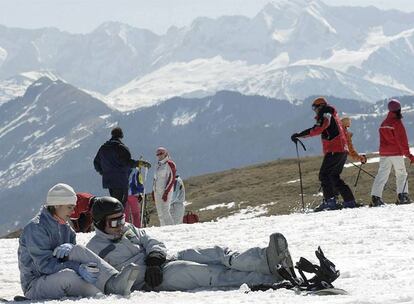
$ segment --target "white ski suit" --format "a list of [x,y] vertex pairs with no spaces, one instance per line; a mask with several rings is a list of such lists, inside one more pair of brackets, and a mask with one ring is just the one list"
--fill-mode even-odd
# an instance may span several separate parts
[[173,221],[175,225],[184,223],[183,222],[183,217],[185,212],[185,208],[184,204],[185,200],[185,189],[184,184],[180,176],[177,175],[175,181],[173,195],[171,204],[170,209],[170,213],[173,219]]
[[[173,188],[175,181],[176,167],[174,162],[167,156],[162,161],[158,161],[154,177],[153,190],[155,203],[160,223],[160,226],[173,225],[173,219],[170,212],[171,202],[173,194]],[[163,199],[163,195],[167,199],[165,200]]]
[[[255,247],[241,253],[217,246],[212,248],[202,249],[190,249],[179,252],[176,259],[169,259],[162,265],[163,275],[163,282],[153,290],[160,291],[182,291],[205,287],[238,287],[244,283],[251,284],[273,283],[282,280],[280,276],[271,274],[269,268],[266,256],[266,248]],[[142,270],[133,287],[134,290],[146,289],[144,278],[146,269],[145,260],[147,255],[153,251],[160,251],[166,253],[164,244],[148,236],[143,229],[138,229],[132,225],[126,224],[125,229],[126,231],[120,240],[114,242],[114,237],[97,229],[93,238],[88,242],[87,247],[117,269],[121,269],[125,265],[132,262],[140,266]]]

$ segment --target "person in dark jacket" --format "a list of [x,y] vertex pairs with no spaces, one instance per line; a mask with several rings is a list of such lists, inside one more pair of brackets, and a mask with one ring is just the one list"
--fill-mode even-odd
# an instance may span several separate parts
[[102,182],[103,188],[108,189],[111,196],[117,199],[125,206],[128,195],[129,173],[131,168],[143,166],[149,168],[152,166],[146,161],[132,159],[129,148],[120,140],[123,138],[123,130],[119,127],[115,127],[111,132],[111,139],[103,144],[99,149],[94,159],[94,165],[95,169],[102,177]]
[[389,100],[388,107],[389,113],[379,128],[380,144],[379,152],[380,158],[379,168],[373,184],[371,193],[372,197],[372,202],[370,206],[373,207],[384,205],[382,198],[383,189],[388,179],[392,166],[394,169],[396,178],[397,190],[397,204],[408,204],[412,202],[408,194],[408,185],[407,174],[404,160],[404,156],[410,160],[410,164],[414,162],[414,156],[410,151],[406,131],[402,121],[401,106],[400,102],[395,99]]
[[311,128],[305,130],[299,133],[294,133],[291,137],[292,141],[296,142],[299,137],[308,137],[320,135],[322,140],[324,157],[319,174],[319,178],[323,192],[324,199],[320,206],[319,205],[314,211],[333,210],[340,208],[335,196],[337,190],[344,199],[343,207],[348,208],[352,208],[356,207],[355,199],[350,187],[339,177],[342,171],[347,158],[348,152],[347,138],[335,108],[327,103],[326,98],[320,97],[313,100],[312,108],[316,114],[316,124]]

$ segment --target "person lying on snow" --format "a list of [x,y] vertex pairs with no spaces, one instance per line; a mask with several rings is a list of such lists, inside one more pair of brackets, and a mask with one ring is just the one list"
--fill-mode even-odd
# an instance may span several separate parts
[[128,295],[132,286],[139,274],[137,266],[131,263],[124,263],[124,268],[117,270],[85,247],[76,244],[76,234],[68,223],[70,216],[74,210],[77,198],[75,192],[72,187],[66,184],[59,183],[52,187],[48,192],[45,204],[40,211],[24,228],[19,240],[18,257],[18,262],[20,273],[21,286],[25,296],[31,300],[58,299],[65,297],[86,297],[93,296],[98,293]]
[[277,270],[277,265],[280,264],[293,271],[293,266],[286,239],[281,233],[275,233],[270,236],[269,246],[265,248],[253,247],[241,253],[217,246],[204,249],[189,249],[178,252],[174,259],[167,259],[165,244],[151,237],[142,229],[138,229],[132,225],[125,222],[123,206],[119,201],[111,197],[101,197],[96,199],[92,209],[92,214],[95,227],[95,234],[86,246],[115,268],[119,270],[132,262],[139,266],[139,273],[131,290],[162,291],[184,291],[198,288],[215,287],[238,287],[245,283],[249,285],[272,284],[283,280]]

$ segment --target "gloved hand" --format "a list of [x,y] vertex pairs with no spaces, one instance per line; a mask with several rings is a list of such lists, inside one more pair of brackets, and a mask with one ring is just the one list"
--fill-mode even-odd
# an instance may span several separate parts
[[138,160],[137,163],[137,167],[145,167],[149,169],[150,167],[151,169],[151,165],[148,161],[142,160]]
[[168,192],[166,191],[164,191],[162,198],[164,202],[166,202],[168,198]]
[[163,275],[161,266],[166,260],[166,255],[162,252],[157,251],[153,251],[148,254],[148,255],[145,262],[146,262],[147,267],[145,275],[145,280],[146,284],[152,288],[153,288],[161,284],[163,280]]
[[295,134],[292,134],[291,138],[292,142],[296,143],[298,140],[299,134],[297,133],[293,133]]
[[73,244],[69,243],[65,243],[60,245],[54,249],[53,254],[56,258],[60,259],[64,259],[64,258],[69,256],[70,253],[74,246]]
[[362,164],[363,164],[367,163],[367,159],[366,155],[361,155],[360,154],[359,159],[361,163]]
[[94,265],[82,264],[81,264],[78,271],[79,275],[87,282],[91,284],[95,284],[98,278],[99,274],[99,269],[95,267],[90,267]]
[[149,287],[153,288],[158,286],[162,283],[163,279],[163,275],[162,270],[160,266],[147,266],[145,274],[145,282]]
[[412,164],[414,163],[414,155],[410,154],[409,157],[411,165]]

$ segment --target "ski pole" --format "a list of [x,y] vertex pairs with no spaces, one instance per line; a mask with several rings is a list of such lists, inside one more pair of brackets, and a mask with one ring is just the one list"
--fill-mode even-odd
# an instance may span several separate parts
[[[352,162],[350,162],[352,165],[358,168],[363,172],[367,174],[369,176],[375,179],[376,177],[372,174],[364,169],[362,169],[362,166],[359,166]],[[384,187],[385,188],[386,188],[392,191],[395,191],[395,188],[392,188],[386,184]]]
[[360,166],[357,167],[359,167],[358,174],[356,180],[354,184],[354,188],[356,188],[359,180],[362,169],[362,164],[363,166],[362,162]]
[[146,212],[146,199],[145,186],[147,179],[148,168],[146,167],[145,166],[145,170],[143,182],[143,191],[141,203],[141,227],[146,227],[145,210]]
[[302,211],[303,213],[305,209],[304,198],[303,188],[302,175],[301,166],[299,154],[298,143],[299,142],[302,146],[305,152],[306,150],[305,145],[297,138],[296,138],[295,142],[297,157],[298,161],[298,165],[300,180],[301,197],[302,205]]
[[[409,170],[407,170],[407,175],[402,191],[402,193],[405,193],[405,191],[408,181],[409,174]],[[411,168],[411,164],[412,164],[410,161],[410,166]]]

